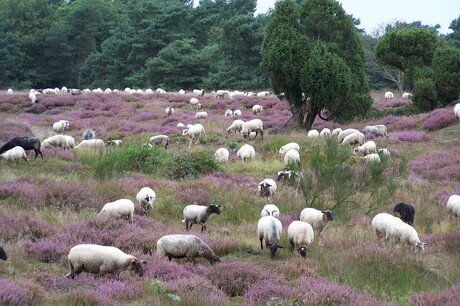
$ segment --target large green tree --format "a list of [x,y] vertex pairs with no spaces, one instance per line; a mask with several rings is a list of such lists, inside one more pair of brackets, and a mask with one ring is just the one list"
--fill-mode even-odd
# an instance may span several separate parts
[[447,105],[453,100],[458,99],[460,94],[460,49],[456,48],[446,48],[437,48],[433,56],[432,69],[433,67],[434,81],[436,86],[437,94],[439,101],[442,105]]
[[365,60],[363,49],[351,17],[347,15],[339,3],[333,0],[303,0],[299,6],[296,1],[287,0],[276,3],[275,8],[269,19],[262,47],[262,67],[268,74],[273,89],[276,94],[283,92],[299,125],[309,129],[318,115],[326,120],[333,119],[339,121],[345,121],[365,114],[370,107],[372,102],[369,93],[369,88],[364,74]]

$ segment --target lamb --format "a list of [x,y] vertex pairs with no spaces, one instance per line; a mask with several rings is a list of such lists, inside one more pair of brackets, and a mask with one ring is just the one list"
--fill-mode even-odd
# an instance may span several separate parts
[[361,157],[361,161],[362,160],[366,163],[370,163],[379,162],[377,163],[381,162],[380,156],[377,154],[375,153],[371,153],[373,154],[369,154],[363,157]]
[[288,227],[288,238],[290,246],[290,252],[293,253],[294,249],[297,249],[300,255],[305,258],[310,245],[314,239],[314,234],[313,227],[309,223],[301,221],[293,221]]
[[6,261],[7,259],[8,258],[6,253],[4,249],[2,249],[4,248],[0,246],[0,259],[3,259],[1,260]]
[[235,116],[241,116],[242,114],[241,110],[238,109],[234,111],[233,114]]
[[263,208],[261,212],[261,217],[266,216],[272,216],[276,218],[279,216],[279,210],[277,206],[273,204],[266,204]]
[[346,129],[338,133],[340,134],[337,135],[338,141],[338,143],[342,143],[343,139],[347,136],[356,132],[360,132],[356,129],[350,128],[348,129]]
[[201,104],[200,104],[199,100],[193,97],[190,100],[190,105],[191,103],[192,107],[196,107],[197,109],[201,108]]
[[320,133],[320,137],[324,137],[323,138],[331,136],[331,132],[329,128],[323,128]]
[[233,111],[231,109],[227,109],[225,112],[224,116],[227,117],[233,117]]
[[373,134],[376,136],[381,136],[385,138],[388,138],[387,131],[387,127],[384,125],[375,125],[371,126],[366,126],[362,131],[362,133],[366,134],[369,133]]
[[412,95],[412,94],[408,92],[404,92],[402,95],[402,99],[406,100],[411,99]]
[[365,137],[363,133],[359,132],[355,132],[345,137],[341,143],[343,145],[354,145],[358,144],[360,145],[364,144],[365,140]]
[[413,225],[415,214],[415,209],[412,205],[401,202],[401,203],[396,204],[393,210],[393,213],[397,218],[398,216],[401,220],[410,225]]
[[172,258],[180,259],[178,258],[186,258],[195,265],[196,263],[196,259],[201,257],[207,259],[211,265],[220,262],[219,257],[215,255],[212,249],[204,242],[198,237],[194,235],[165,235],[160,238],[157,242],[156,246],[158,255],[167,257],[170,262]]
[[220,162],[228,162],[229,158],[229,153],[228,149],[224,148],[220,148],[216,150],[215,155],[215,159]]
[[318,131],[313,129],[309,131],[308,130],[307,137],[310,138],[318,138],[320,135]]
[[98,215],[107,214],[111,216],[124,218],[122,217],[127,217],[131,219],[131,223],[133,223],[134,208],[134,204],[131,200],[127,199],[120,199],[113,202],[106,203],[103,207],[101,211]]
[[368,141],[362,145],[355,148],[353,152],[354,155],[361,153],[362,153],[365,155],[367,155],[373,153],[377,153],[377,150],[376,145],[374,141]]
[[322,231],[326,228],[330,221],[333,221],[333,215],[334,215],[333,211],[327,210],[318,210],[314,208],[307,208],[302,209],[300,216],[300,221],[306,222],[312,225],[313,229],[316,233],[318,240]]
[[286,166],[287,166],[292,163],[296,163],[299,164],[300,162],[300,155],[298,151],[294,149],[290,149],[292,150],[287,151],[285,155],[284,156],[284,162]]
[[187,129],[183,130],[183,135],[185,136],[187,135],[190,139],[189,146],[188,146],[190,149],[193,140],[195,140],[195,144],[196,143],[198,142],[198,138],[203,134],[206,135],[205,132],[203,125],[199,124],[196,124],[191,126]]
[[90,129],[88,129],[84,131],[82,135],[82,140],[88,140],[93,139],[95,138],[95,134],[94,130]]
[[244,122],[243,120],[237,119],[233,121],[231,125],[227,128],[227,132],[230,133],[233,131],[236,133],[240,133],[242,129]]
[[136,197],[137,203],[142,207],[144,214],[148,214],[149,210],[152,209],[154,201],[156,200],[156,194],[154,190],[149,187],[144,187],[137,193]]
[[42,148],[59,147],[66,149],[73,148],[75,143],[73,137],[59,134],[46,138],[42,143]]
[[277,186],[276,182],[272,179],[268,178],[266,178],[258,184],[258,191],[260,196],[265,198],[265,202],[267,202],[271,196],[273,196],[276,192]]
[[261,114],[259,113],[263,110],[263,106],[257,104],[252,107],[252,111],[254,115]]
[[219,215],[221,211],[220,209],[221,205],[211,204],[207,206],[203,206],[195,204],[191,204],[186,206],[183,211],[183,220],[181,221],[185,223],[186,232],[190,230],[193,224],[201,224],[201,231],[203,234],[206,230],[206,226],[205,223],[213,213]]
[[207,119],[208,115],[207,112],[203,111],[201,112],[197,112],[194,117],[194,119]]
[[15,161],[17,165],[20,159],[24,159],[28,164],[28,159],[27,159],[25,151],[22,147],[18,146],[17,146],[1,154],[1,158],[7,161]]
[[454,107],[454,113],[458,121],[459,119],[460,121],[460,103],[457,103]]
[[261,138],[263,141],[263,122],[259,119],[253,119],[243,123],[241,132],[242,132],[244,138],[247,138],[251,132],[256,132],[256,138],[259,133],[261,134]]
[[394,98],[394,94],[390,91],[386,91],[388,92],[385,92],[384,96],[385,100],[393,99]]
[[240,158],[245,162],[255,157],[255,148],[248,144],[244,144],[237,152],[237,158]]
[[30,150],[34,150],[35,154],[35,159],[36,159],[39,153],[42,159],[43,157],[42,153],[40,150],[41,144],[39,139],[35,137],[27,136],[23,137],[15,137],[0,147],[0,154],[1,154],[17,146],[21,147],[26,151]]
[[455,216],[460,217],[460,196],[455,194],[449,197],[447,204],[447,209]]
[[172,106],[168,106],[165,110],[166,115],[169,116],[173,115],[174,113],[174,108]]
[[74,277],[82,272],[104,275],[109,273],[116,275],[118,279],[120,274],[123,271],[134,271],[138,276],[142,277],[144,273],[143,266],[146,262],[141,260],[134,256],[125,253],[116,247],[110,246],[104,246],[93,244],[80,244],[71,248],[68,257],[68,261],[70,268],[70,272],[64,276],[74,279]]
[[109,139],[107,142],[107,147],[111,147],[112,148],[117,147],[121,147],[123,143],[123,141],[119,139]]
[[103,148],[104,148],[105,144],[103,140],[99,139],[90,139],[88,140],[82,140],[76,147],[75,145],[75,149],[85,148],[90,149],[99,150]]
[[292,142],[280,147],[279,152],[280,155],[285,155],[286,153],[287,152],[292,149],[299,151],[300,149],[300,148],[299,144],[295,142]]
[[149,143],[152,145],[163,144],[165,149],[168,149],[169,143],[169,137],[166,135],[155,135],[157,136],[153,136],[149,139]]
[[265,240],[265,245],[270,251],[271,258],[273,259],[275,258],[275,254],[278,248],[284,248],[278,244],[282,233],[282,223],[276,218],[272,216],[264,216],[259,219],[257,228],[258,232],[258,237],[260,242],[261,250],[263,250],[263,240]]

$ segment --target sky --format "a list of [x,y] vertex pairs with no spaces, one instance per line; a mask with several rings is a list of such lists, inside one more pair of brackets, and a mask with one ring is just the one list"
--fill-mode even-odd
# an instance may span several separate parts
[[[354,18],[359,18],[361,22],[360,28],[364,28],[366,33],[370,34],[381,25],[385,25],[397,21],[404,21],[409,23],[413,21],[421,21],[423,25],[440,25],[439,33],[445,34],[452,32],[448,27],[452,21],[460,16],[460,0],[364,0],[338,0],[342,5],[347,14],[352,14]],[[256,14],[266,13],[269,8],[274,8],[274,4],[277,0],[257,0],[257,5]]]

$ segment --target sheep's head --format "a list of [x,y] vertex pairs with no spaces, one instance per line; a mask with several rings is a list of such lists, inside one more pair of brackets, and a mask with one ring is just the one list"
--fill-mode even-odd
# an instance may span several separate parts
[[283,248],[283,247],[279,245],[275,242],[274,243],[270,243],[268,247],[270,251],[270,255],[273,260],[275,258],[275,254],[278,248]]
[[262,182],[264,183],[259,184],[260,190],[260,196],[265,197],[269,197],[270,195],[270,191],[271,185],[268,183],[266,182]]
[[329,210],[325,210],[321,212],[323,213],[323,219],[326,221],[332,221],[333,219],[333,212]]
[[5,261],[6,261],[8,257],[7,256],[6,252],[4,251],[3,247],[0,246],[0,259],[4,260]]
[[300,247],[298,250],[300,255],[304,258],[306,257],[308,249],[305,247]]
[[215,255],[213,255],[208,259],[211,265],[214,265],[215,263],[219,263],[220,261],[219,257]]
[[135,272],[138,276],[142,277],[144,275],[144,271],[143,264],[146,264],[146,261],[141,261],[141,260],[137,258],[133,258],[130,266],[130,270]]
[[208,207],[208,211],[212,212],[210,213],[215,213],[219,215],[221,211],[220,209],[221,205],[211,204]]
[[425,250],[425,246],[428,244],[423,242],[419,242],[416,244],[416,248],[419,250],[420,254],[424,254]]
[[361,153],[361,148],[360,147],[356,147],[355,149],[354,147],[353,155],[355,155]]

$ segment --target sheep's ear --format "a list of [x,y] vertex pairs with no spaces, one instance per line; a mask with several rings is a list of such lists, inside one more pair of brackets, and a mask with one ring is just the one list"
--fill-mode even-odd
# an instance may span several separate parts
[[142,264],[147,264],[147,261],[146,260],[142,260]]

